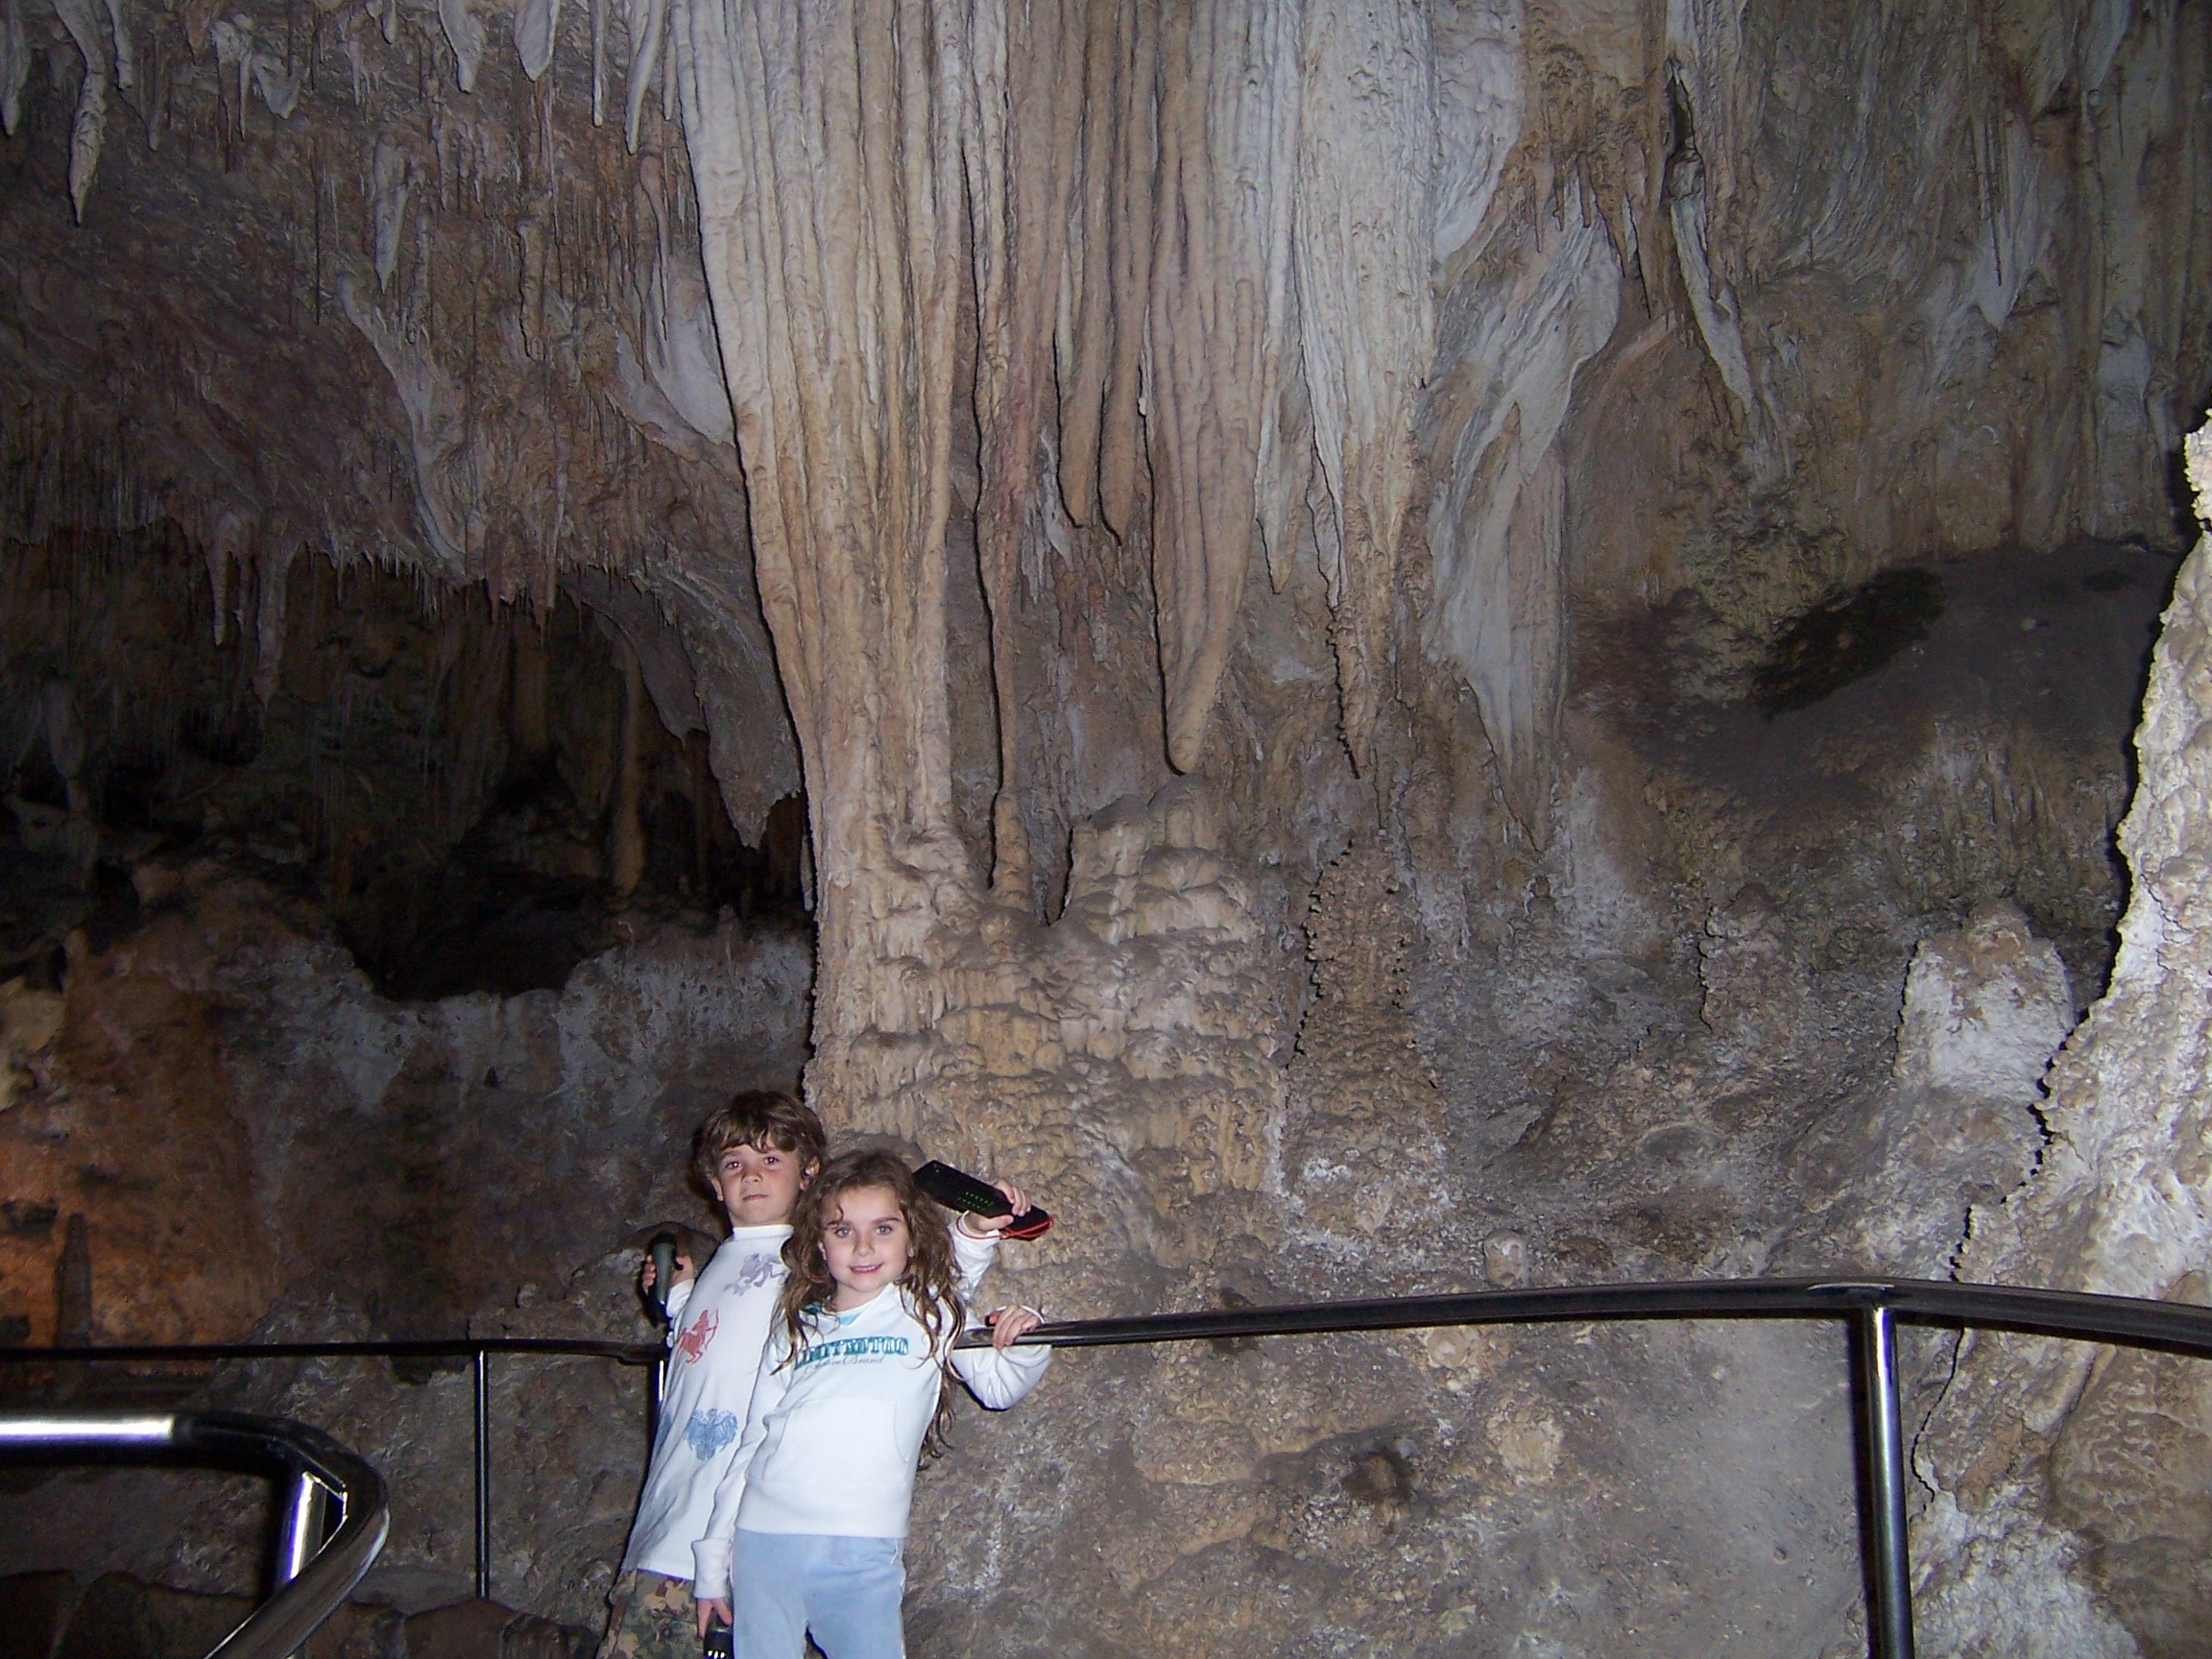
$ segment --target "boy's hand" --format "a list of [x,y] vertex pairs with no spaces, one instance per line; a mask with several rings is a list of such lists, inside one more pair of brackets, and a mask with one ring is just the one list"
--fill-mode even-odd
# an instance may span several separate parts
[[955,1222],[956,1226],[973,1238],[985,1238],[1000,1232],[1018,1216],[1027,1212],[1031,1207],[1023,1191],[1009,1181],[998,1180],[991,1183],[1008,1201],[1011,1207],[1006,1214],[996,1216],[985,1216],[968,1213],[962,1214]]
[[707,1598],[696,1602],[698,1633],[703,1642],[712,1619],[718,1616],[725,1624],[734,1624],[730,1599],[722,1598]]
[[[685,1283],[694,1277],[694,1264],[691,1258],[678,1253],[674,1259],[674,1271],[671,1276],[671,1285]],[[650,1292],[654,1287],[657,1276],[654,1262],[649,1255],[644,1261],[639,1278],[640,1291]]]
[[1041,1314],[1025,1307],[1010,1306],[996,1310],[987,1316],[986,1323],[991,1327],[993,1346],[1000,1350],[1008,1347],[1020,1336],[1039,1327],[1043,1322]]

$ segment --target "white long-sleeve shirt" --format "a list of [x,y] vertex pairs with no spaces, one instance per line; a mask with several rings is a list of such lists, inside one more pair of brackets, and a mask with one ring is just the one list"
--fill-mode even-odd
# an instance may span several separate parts
[[735,1457],[749,1404],[786,1272],[780,1252],[791,1230],[787,1224],[736,1228],[694,1279],[672,1286],[668,1301],[670,1353],[657,1435],[622,1567],[688,1579],[693,1566],[692,1544],[705,1530],[720,1480]]
[[[763,1357],[738,1452],[722,1478],[707,1527],[694,1547],[695,1597],[726,1596],[736,1530],[889,1538],[905,1537],[920,1451],[937,1407],[944,1356],[979,1403],[995,1410],[1010,1407],[1031,1390],[1046,1369],[1051,1353],[1046,1347],[950,1350],[951,1330],[934,1349],[904,1290],[892,1286],[849,1313],[817,1312],[804,1352],[793,1358],[787,1333],[774,1335]],[[958,1235],[963,1294],[969,1294],[996,1250],[996,1239],[976,1241]]]

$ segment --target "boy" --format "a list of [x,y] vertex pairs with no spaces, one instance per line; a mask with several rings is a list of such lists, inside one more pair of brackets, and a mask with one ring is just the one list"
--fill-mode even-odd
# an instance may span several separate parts
[[[704,1534],[717,1486],[734,1455],[784,1274],[781,1252],[798,1195],[819,1169],[826,1138],[813,1111],[787,1094],[757,1091],[738,1094],[703,1122],[693,1142],[694,1168],[723,1208],[733,1231],[701,1273],[688,1257],[678,1256],[667,1301],[671,1351],[656,1443],[619,1574],[610,1595],[611,1618],[598,1659],[696,1659],[699,1645],[692,1595],[693,1541]],[[650,1290],[654,1269],[648,1261],[640,1281]]]

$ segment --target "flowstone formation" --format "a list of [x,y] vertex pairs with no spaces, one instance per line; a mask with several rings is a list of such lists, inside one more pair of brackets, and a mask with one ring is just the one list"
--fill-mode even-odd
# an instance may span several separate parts
[[[2201,540],[2180,572],[2164,623],[2136,742],[2140,779],[2119,840],[2135,880],[2108,989],[2051,1070],[2050,1142],[2032,1182],[2002,1202],[1978,1205],[1960,1261],[1963,1276],[2189,1302],[2204,1301],[2209,1241],[2200,1199],[2207,1021],[2205,815],[2212,789],[2212,557]],[[2207,1523],[2195,1472],[2207,1457],[2200,1377],[2190,1363],[2134,1351],[1984,1336],[1965,1347],[1915,1456],[1930,1500],[1915,1531],[1930,1569],[1942,1639],[1964,1650],[2170,1655],[2193,1650],[2208,1611],[2200,1548]],[[2201,430],[2189,439],[2189,472],[2200,517],[2212,524],[2212,440]]]
[[[52,639],[158,601],[226,652],[226,720],[302,736],[289,853],[323,912],[286,918],[276,1025],[340,1069],[412,1045],[391,1078],[432,1149],[401,1172],[445,1202],[459,1115],[581,1134],[568,1198],[517,1164],[472,1172],[480,1203],[532,1194],[529,1273],[438,1287],[438,1315],[530,1323],[522,1285],[578,1284],[564,1319],[631,1334],[607,1240],[669,1213],[681,1110],[735,1082],[724,1043],[795,1058],[830,1124],[1018,1176],[1063,1220],[1006,1262],[1005,1286],[1066,1315],[1467,1286],[1977,1262],[2012,1207],[2121,1178],[2127,1136],[2076,1137],[2041,1068],[2107,974],[2128,876],[2113,855],[2146,654],[2181,544],[2168,465],[2207,379],[2212,14],[2167,0],[1889,9],[1763,0],[1206,0],[244,4],[0,0],[0,530],[55,569]],[[1072,1357],[1012,1420],[965,1419],[919,1510],[911,1605],[920,1651],[1846,1651],[1858,1615],[1841,1348],[1823,1334],[1696,1329],[1358,1340]],[[207,1006],[261,994],[192,950],[185,926],[228,906],[275,936],[253,837],[184,809],[209,777],[234,816],[275,763],[116,747],[163,676],[10,636],[15,838],[85,933],[0,996],[16,1120],[53,1124],[67,1064],[143,961]],[[1943,1436],[2041,1361],[1992,1343],[1962,1369],[1923,1453],[1945,1539],[2035,1539],[2004,1558],[2113,1644],[2163,1642],[2198,1507],[2124,1535],[2106,1434],[1991,1482]],[[349,698],[365,656],[322,586],[373,564],[482,627],[401,631],[452,732],[437,815],[369,808],[298,715],[300,641]],[[382,896],[565,856],[577,890],[564,974],[391,1009],[345,967],[412,960]],[[584,1495],[513,1580],[575,1623],[632,1440],[537,1395]],[[367,1266],[307,1304],[273,1279],[176,1314],[180,1330],[376,1328]],[[76,1287],[106,1236],[26,1189],[11,1282]],[[774,878],[814,925],[811,1004],[792,940],[708,902],[714,857]],[[399,1446],[435,1390],[357,1400],[310,1381],[234,1397],[322,1405]],[[209,1144],[231,1181],[267,1181],[263,1129],[301,1112],[281,1079]],[[162,834],[231,837],[214,872],[120,834],[103,781],[128,773]],[[683,1009],[636,1048],[572,998],[642,973],[637,1007]],[[435,817],[404,881],[352,878],[383,826]],[[461,1547],[428,1503],[405,1565],[449,1587]],[[716,991],[720,949],[772,956],[750,1014]],[[329,986],[353,1025],[307,1040],[295,1014]],[[564,731],[560,790],[507,793]],[[2186,826],[2145,881],[2185,892]],[[1960,1652],[2005,1646],[1960,1611]],[[44,1153],[88,1206],[86,1165]],[[1946,1384],[1932,1349],[1914,1410]]]

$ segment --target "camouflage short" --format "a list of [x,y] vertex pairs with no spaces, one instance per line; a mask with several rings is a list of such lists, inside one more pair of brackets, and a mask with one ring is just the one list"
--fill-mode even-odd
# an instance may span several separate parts
[[620,1572],[609,1596],[610,1621],[596,1659],[698,1659],[701,1646],[690,1581],[635,1570]]

